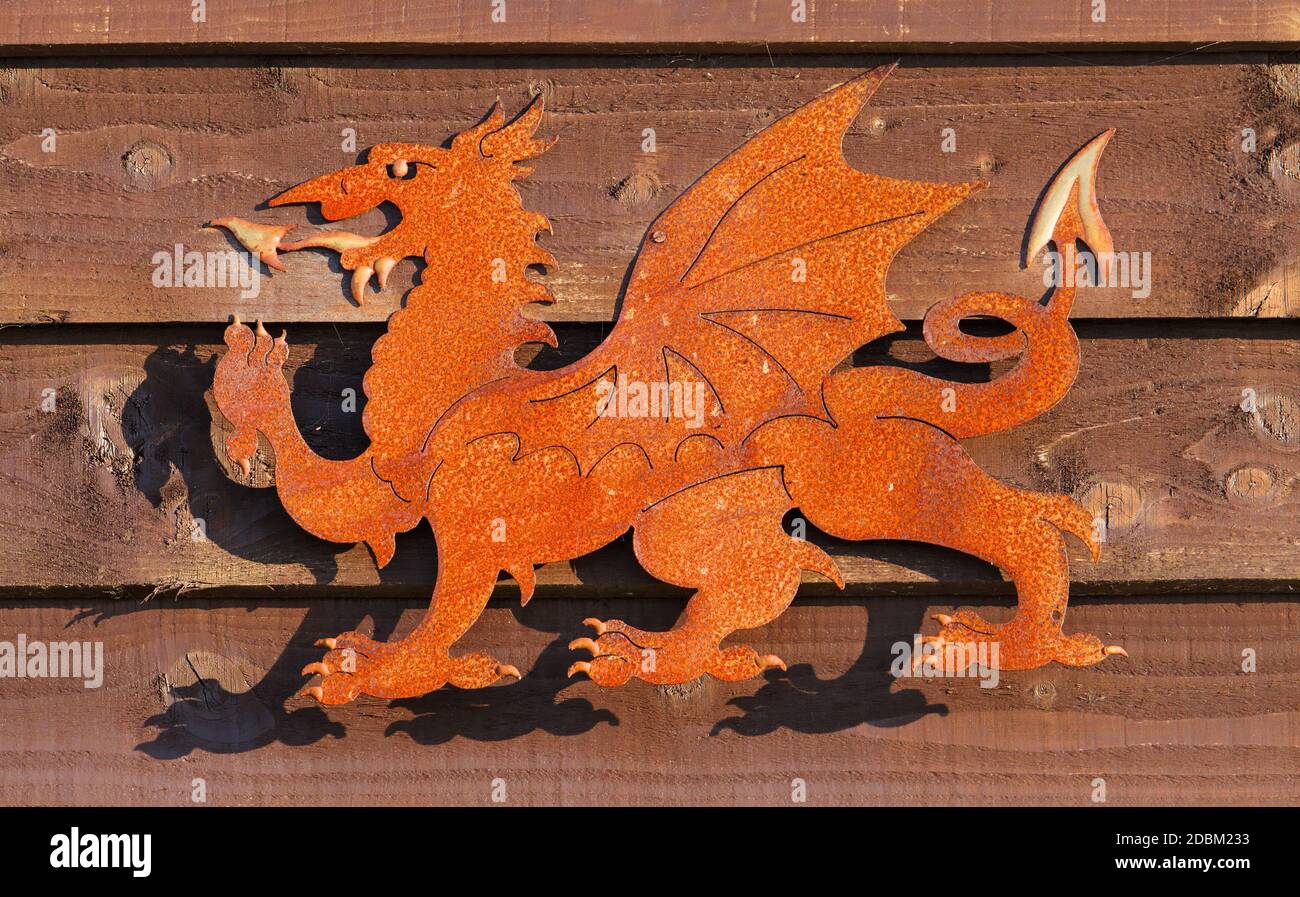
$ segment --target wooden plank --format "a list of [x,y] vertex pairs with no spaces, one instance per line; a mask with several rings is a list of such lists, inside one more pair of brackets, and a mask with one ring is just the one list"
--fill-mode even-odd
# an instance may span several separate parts
[[[299,180],[353,163],[357,155],[340,151],[343,128],[356,128],[358,147],[393,139],[438,143],[479,119],[498,93],[514,111],[539,89],[549,100],[545,132],[562,138],[522,188],[528,206],[552,216],[556,233],[545,241],[562,263],[548,279],[559,301],[543,314],[554,320],[608,321],[628,266],[650,220],[701,173],[778,115],[882,59],[825,56],[779,70],[762,57],[657,58],[596,64],[576,58],[431,60],[391,57],[294,62],[220,58],[197,65],[154,61],[110,67],[99,62],[17,63],[0,72],[0,322],[224,321],[232,311],[283,321],[382,321],[396,308],[414,273],[410,262],[398,266],[388,292],[355,307],[336,264],[313,252],[289,259],[290,273],[262,278],[258,297],[240,300],[238,288],[154,287],[154,256],[179,244],[201,251],[227,250],[233,244],[202,224],[225,213],[308,225],[304,209],[253,210],[267,198]],[[850,161],[885,175],[949,181],[989,178],[992,186],[941,221],[899,255],[887,281],[894,308],[903,319],[917,319],[934,301],[972,288],[1039,294],[1044,269],[1017,270],[1027,220],[1046,181],[1069,153],[1106,126],[1120,129],[1101,163],[1101,205],[1121,251],[1151,254],[1150,295],[1135,287],[1083,289],[1076,314],[1081,317],[1279,317],[1299,314],[1300,197],[1294,147],[1300,146],[1300,85],[1290,65],[1268,65],[1264,54],[1236,54],[1171,65],[1157,56],[1133,54],[1088,57],[908,59],[851,129],[845,143]],[[356,230],[374,233],[386,226],[381,212],[356,219]],[[642,153],[643,131],[655,129],[656,152]],[[944,128],[954,128],[956,152],[943,152]],[[1244,153],[1242,128],[1254,129],[1256,148]]]
[[[175,590],[221,595],[345,594],[428,595],[435,574],[434,543],[425,528],[399,538],[397,558],[378,573],[366,547],[322,543],[297,529],[270,489],[248,489],[227,480],[217,460],[204,393],[209,386],[220,327],[11,329],[0,352],[0,480],[4,502],[0,530],[0,594],[135,594]],[[1167,321],[1157,326],[1117,323],[1083,325],[1083,366],[1076,387],[1058,407],[1022,429],[970,442],[971,453],[992,474],[1021,487],[1072,493],[1108,522],[1108,541],[1100,562],[1093,563],[1078,544],[1070,547],[1076,594],[1205,589],[1291,590],[1299,579],[1300,432],[1295,398],[1300,389],[1300,330],[1286,323],[1265,338],[1248,322],[1207,327]],[[359,389],[377,327],[311,326],[291,329],[288,372],[299,422],[313,448],[329,457],[350,458],[365,446],[359,414],[342,411],[343,389]],[[856,593],[1007,594],[1010,588],[993,569],[961,554],[902,543],[828,543]],[[540,571],[543,593],[614,595],[680,594],[641,575],[625,543],[572,564],[554,565]],[[914,333],[860,353],[859,362],[917,364],[940,376],[982,376],[981,372],[925,363],[929,354]],[[555,367],[599,340],[598,328],[573,325],[561,329],[566,352],[548,352],[535,363]],[[833,586],[817,581],[806,586],[809,595],[833,594]],[[1257,405],[1254,414],[1241,410],[1247,389]],[[202,518],[205,538],[193,540],[193,519]]]
[[7,52],[44,53],[84,50],[191,52],[236,47],[251,52],[426,51],[482,52],[486,49],[528,51],[581,48],[589,52],[633,52],[652,47],[681,49],[770,47],[776,50],[1067,47],[1084,49],[1107,45],[1191,48],[1207,44],[1282,46],[1300,39],[1300,14],[1286,0],[1187,0],[1100,5],[1083,0],[1042,3],[1037,0],[850,0],[756,3],[751,0],[636,0],[632,2],[520,0],[412,4],[403,0],[309,0],[269,7],[258,0],[226,0],[207,4],[199,16],[193,4],[156,0],[53,0],[42,4],[12,4],[0,12],[0,48]]
[[[283,804],[490,805],[494,780],[503,780],[508,804],[790,804],[793,778],[804,779],[809,805],[1092,804],[1098,778],[1105,779],[1107,805],[1295,805],[1300,717],[1300,605],[1284,597],[1221,597],[1077,602],[1065,625],[1122,639],[1131,654],[1088,669],[1049,668],[1001,675],[996,689],[972,679],[891,679],[892,646],[934,626],[926,615],[952,606],[922,599],[798,602],[775,622],[744,637],[791,662],[790,673],[733,685],[709,680],[661,690],[637,682],[613,691],[563,676],[582,617],[617,613],[644,627],[667,626],[681,606],[674,601],[535,600],[525,609],[492,605],[461,644],[506,658],[526,673],[519,683],[466,693],[449,688],[419,699],[321,709],[290,696],[303,683],[298,669],[320,655],[311,642],[374,615],[381,637],[413,626],[420,612],[413,602],[313,601],[259,606],[239,601],[27,601],[0,605],[0,630],[6,639],[102,642],[105,657],[103,687],[89,691],[76,679],[9,679],[0,691],[0,803],[190,805],[199,778],[212,805]],[[1242,672],[1242,651],[1255,651],[1258,672]],[[1004,604],[978,609],[998,620],[1010,611]]]

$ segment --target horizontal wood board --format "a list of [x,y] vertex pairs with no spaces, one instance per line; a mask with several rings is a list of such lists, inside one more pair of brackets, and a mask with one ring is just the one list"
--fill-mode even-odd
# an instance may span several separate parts
[[[298,668],[320,655],[310,642],[373,616],[378,633],[404,632],[419,616],[411,602],[317,601],[267,604],[189,600],[15,603],[0,606],[0,631],[53,641],[100,641],[104,652],[103,685],[87,690],[79,679],[10,679],[0,695],[0,803],[192,805],[200,778],[207,805],[493,805],[494,783],[504,782],[505,803],[609,805],[791,804],[795,779],[803,779],[807,805],[1055,804],[1093,808],[1098,778],[1105,780],[1105,805],[1297,804],[1300,721],[1300,608],[1295,603],[1243,596],[1076,602],[1066,625],[1122,639],[1131,654],[1082,671],[1055,667],[1002,675],[994,689],[974,679],[894,679],[888,674],[895,642],[910,642],[929,614],[953,606],[920,599],[797,604],[774,623],[743,637],[788,659],[790,672],[732,685],[707,679],[672,689],[636,683],[612,691],[564,676],[582,617],[617,612],[642,626],[666,627],[681,608],[678,602],[563,599],[489,608],[464,643],[514,662],[525,674],[521,682],[468,693],[449,688],[423,698],[321,709],[291,695],[302,683]],[[991,618],[1005,618],[1010,608],[976,603]],[[1255,651],[1257,671],[1242,672],[1242,651]]]
[[[206,401],[221,327],[11,328],[0,351],[0,472],[7,498],[0,534],[0,593],[27,594],[30,588],[99,593],[210,590],[223,594],[292,590],[313,594],[427,594],[436,574],[434,541],[425,527],[400,537],[397,558],[378,572],[367,548],[318,541],[294,526],[271,489],[249,489],[234,482]],[[1289,325],[1265,339],[1249,321],[1208,330],[1190,322],[1167,322],[1158,337],[1144,323],[1084,325],[1083,366],[1074,389],[1055,409],[1021,428],[968,443],[974,457],[991,473],[1018,486],[1072,493],[1107,521],[1107,544],[1098,563],[1073,544],[1071,573],[1082,591],[1291,590],[1300,579],[1300,432],[1296,428],[1300,367],[1300,331]],[[349,458],[364,449],[362,378],[378,328],[291,327],[288,375],[297,419],[310,444],[326,457]],[[856,591],[1001,591],[1008,588],[996,571],[964,555],[909,543],[827,543]],[[628,596],[665,590],[639,572],[627,544],[620,543],[588,559],[542,568],[543,590],[587,589]],[[903,363],[943,376],[979,379],[1003,370],[935,363],[914,331],[858,354],[856,364]],[[600,328],[571,324],[560,329],[564,352],[546,351],[528,363],[552,367],[571,360],[600,339]],[[269,456],[258,455],[254,483],[267,484]],[[358,397],[357,412],[344,411],[347,389]],[[201,518],[205,538],[194,541],[195,518]],[[817,581],[808,585],[818,595],[833,587]],[[1249,389],[1255,412],[1242,410]]]
[[413,3],[406,0],[297,0],[271,5],[255,0],[223,0],[202,5],[158,0],[52,0],[39,4],[13,4],[0,11],[0,50],[35,54],[88,49],[106,52],[194,53],[236,46],[246,50],[322,53],[349,51],[555,52],[577,48],[596,53],[639,53],[651,48],[749,50],[759,47],[810,52],[836,48],[921,49],[1155,47],[1191,50],[1208,45],[1282,47],[1300,40],[1300,13],[1286,0],[1148,0],[1138,3],[1097,3],[1092,0],[831,0],[459,0]]
[[[240,288],[157,286],[158,253],[227,250],[238,245],[205,223],[226,214],[314,229],[323,222],[312,206],[265,210],[264,201],[299,181],[353,164],[369,145],[394,139],[439,144],[480,119],[498,95],[513,113],[540,91],[549,109],[541,130],[560,139],[521,188],[526,205],[551,217],[555,233],[543,240],[561,264],[547,279],[558,301],[537,313],[552,320],[611,321],[622,282],[649,222],[701,174],[776,117],[885,59],[869,56],[796,58],[776,69],[766,56],[635,60],[357,57],[330,60],[221,58],[199,61],[13,60],[0,76],[0,323],[119,323],[223,321],[233,312],[283,321],[380,322],[396,309],[417,274],[413,260],[398,265],[388,289],[356,307],[336,258],[315,251],[286,258],[289,272],[261,277],[256,297],[241,299]],[[1146,281],[1082,290],[1075,315],[1096,318],[1288,317],[1300,313],[1300,149],[1300,68],[1258,53],[1172,60],[1137,53],[1076,59],[969,56],[907,58],[850,129],[843,146],[852,164],[883,175],[950,182],[986,179],[990,186],[931,227],[898,255],[887,282],[893,309],[904,319],[918,319],[934,301],[969,289],[1002,289],[1036,296],[1043,291],[1044,264],[1019,267],[1028,220],[1047,181],[1074,150],[1105,128],[1117,128],[1098,177],[1101,209],[1121,252],[1137,254]],[[380,209],[338,225],[373,235],[395,222]],[[356,131],[355,151],[343,152],[345,128]],[[643,151],[652,130],[655,152]]]

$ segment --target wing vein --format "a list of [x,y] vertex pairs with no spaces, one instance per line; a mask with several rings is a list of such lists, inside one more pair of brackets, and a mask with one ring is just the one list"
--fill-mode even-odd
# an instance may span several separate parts
[[731,203],[712,228],[709,235],[687,268],[679,278],[679,282],[684,282],[709,247],[718,230],[732,212],[749,193],[770,178],[786,168],[806,158],[808,154],[802,154],[783,163],[765,174],[748,187]]
[[889,217],[831,234],[815,238],[800,244],[782,249],[723,272],[699,283],[690,285],[688,289],[696,289],[740,271],[790,252],[796,251],[821,242],[838,238],[859,231],[903,220],[925,214],[922,209],[908,214]]

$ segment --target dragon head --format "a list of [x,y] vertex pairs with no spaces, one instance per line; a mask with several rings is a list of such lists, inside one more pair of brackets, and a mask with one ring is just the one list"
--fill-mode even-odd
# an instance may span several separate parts
[[332,221],[356,216],[386,201],[394,203],[400,210],[414,209],[425,197],[448,192],[455,177],[454,169],[462,159],[449,149],[420,144],[387,143],[376,145],[369,150],[366,162],[314,178],[287,190],[269,201],[270,206],[317,202],[324,217]]
[[271,267],[283,270],[275,254],[318,246],[340,252],[340,264],[352,273],[352,295],[360,304],[371,276],[377,276],[381,291],[394,264],[407,257],[421,257],[430,265],[475,263],[474,247],[491,247],[495,255],[518,248],[533,264],[554,265],[548,253],[535,246],[536,232],[551,229],[544,215],[525,211],[513,181],[530,174],[532,166],[518,164],[541,155],[555,142],[533,138],[544,109],[539,94],[519,116],[507,124],[498,101],[479,124],[455,136],[447,147],[408,143],[382,143],[371,147],[363,163],[322,175],[290,188],[269,201],[271,207],[315,202],[326,219],[333,221],[354,217],[388,202],[398,210],[401,219],[392,229],[373,237],[337,230],[321,231],[294,242],[281,242],[289,227],[258,225],[235,218],[216,219],[211,224],[224,227]]

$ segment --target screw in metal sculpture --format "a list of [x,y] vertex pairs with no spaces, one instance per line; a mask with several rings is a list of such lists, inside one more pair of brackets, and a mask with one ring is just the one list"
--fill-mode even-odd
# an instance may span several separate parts
[[[325,704],[419,695],[442,686],[483,687],[519,671],[482,653],[456,654],[453,647],[482,611],[502,570],[518,580],[524,604],[534,592],[536,565],[583,556],[631,530],[636,555],[649,574],[695,592],[678,623],[667,632],[643,631],[618,620],[586,620],[596,633],[570,645],[592,656],[570,667],[602,685],[684,682],[705,674],[740,681],[785,663],[745,645],[719,646],[730,633],[769,623],[790,604],[805,570],[844,585],[836,563],[820,549],[783,531],[782,517],[795,506],[813,525],[843,540],[916,540],[947,546],[997,564],[1015,583],[1019,607],[1010,623],[996,625],[967,610],[944,616],[932,644],[997,642],[1000,669],[1093,664],[1124,650],[1063,629],[1069,582],[1065,533],[1098,552],[1091,515],[1070,497],[1011,488],[978,469],[958,440],[1023,424],[1056,404],[1076,379],[1080,351],[1068,318],[1075,287],[1057,287],[1042,301],[993,292],[969,293],[934,305],[924,319],[925,340],[941,358],[974,364],[1019,357],[1009,372],[987,383],[951,382],[890,365],[835,370],[857,347],[904,328],[887,305],[884,281],[893,254],[984,183],[926,183],[878,176],[849,167],[841,152],[841,137],[893,66],[842,84],[771,125],[712,168],[653,222],[639,250],[614,330],[598,348],[567,367],[541,372],[517,366],[513,352],[524,342],[556,343],[549,326],[520,314],[523,305],[553,301],[544,286],[525,277],[528,267],[556,264],[536,240],[549,220],[524,208],[513,183],[550,144],[532,137],[543,115],[540,97],[509,124],[498,107],[445,148],[397,142],[374,146],[365,163],[315,178],[275,197],[269,204],[316,203],[329,221],[355,216],[387,201],[398,207],[401,222],[375,238],[334,230],[286,244],[286,228],[229,218],[215,221],[276,269],[279,253],[317,245],[337,250],[360,303],[373,276],[382,288],[394,264],[412,255],[425,261],[424,274],[373,349],[364,421],[371,446],[351,461],[324,460],[308,449],[293,419],[283,369],[288,344],[234,320],[213,382],[216,402],[232,428],[225,449],[245,470],[262,434],[274,451],[278,496],[298,524],[325,540],[368,543],[381,567],[394,555],[394,536],[428,519],[438,544],[438,574],[429,613],[408,637],[382,644],[354,631],[321,640],[328,653],[303,671],[323,677],[304,691]],[[1096,204],[1095,174],[1109,130],[1080,149],[1051,182],[1032,224],[1025,264],[1047,245],[1083,240],[1099,254],[1112,248]],[[973,315],[1001,318],[1014,332],[989,338],[967,334],[958,324]]]

